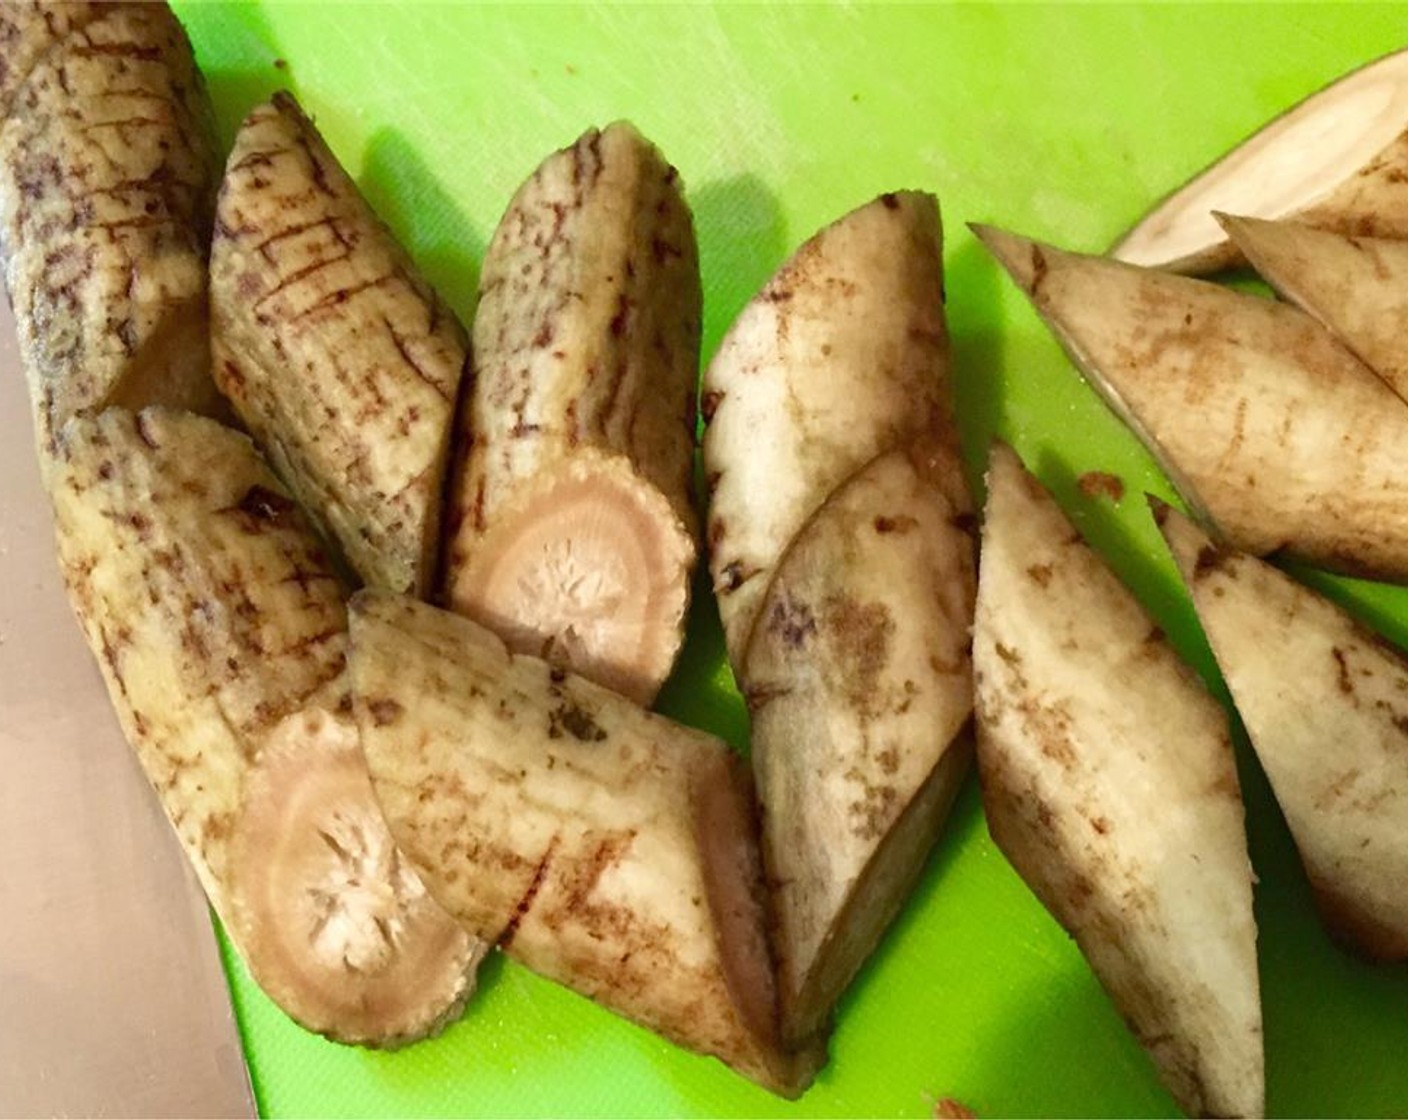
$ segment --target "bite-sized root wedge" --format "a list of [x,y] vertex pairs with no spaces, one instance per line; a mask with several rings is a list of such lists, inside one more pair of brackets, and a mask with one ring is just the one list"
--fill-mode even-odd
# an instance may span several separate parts
[[1059,250],[989,227],[974,229],[1025,292],[1090,383],[1145,443],[1184,497],[1230,544],[1257,555],[1284,549],[1318,565],[1361,575],[1408,580],[1408,405],[1309,316],[1292,307],[1197,280]]
[[281,93],[249,114],[236,137],[220,192],[211,257],[212,347],[215,379],[288,485],[338,544],[356,573],[370,586],[427,595],[438,556],[441,499],[455,400],[467,353],[466,333],[369,206],[291,95]]
[[1166,1086],[1188,1115],[1253,1116],[1264,1110],[1263,1044],[1250,869],[1238,782],[1225,714],[1173,651],[1157,627],[1009,449],[996,446],[990,464],[973,648],[978,764],[989,828],[995,841],[1050,912],[1071,933],[1111,998],[1154,1061]]
[[1219,215],[1219,219],[1252,265],[1279,293],[1313,316],[1400,395],[1408,401],[1408,242],[1340,234],[1295,223]]
[[[20,355],[30,387],[41,464],[47,473],[58,431],[69,417],[113,405],[136,408],[155,403],[214,413],[220,409],[209,366],[206,257],[215,184],[215,156],[209,103],[185,34],[164,3],[107,6],[98,18],[82,19],[76,5],[45,25],[56,37],[15,89],[10,113],[0,128],[0,238],[6,281],[17,321]],[[15,28],[24,17],[22,7],[3,17]]]
[[803,1039],[814,1035],[909,893],[972,757],[967,727],[972,706],[970,645],[975,579],[971,521],[956,512],[933,475],[956,467],[942,450],[923,442],[881,455],[845,484],[820,508],[779,562],[744,660],[743,682],[752,717],[752,757],[763,814],[763,860],[772,889],[783,1039]]
[[887,194],[843,217],[805,243],[740,314],[703,377],[704,465],[711,496],[708,531],[711,571],[731,660],[737,670],[779,557],[811,515],[839,485],[876,456],[927,431],[956,448],[947,381],[949,350],[944,318],[940,216],[935,198],[918,192]]
[[482,948],[429,898],[397,856],[366,776],[347,708],[345,593],[307,522],[245,437],[208,420],[170,411],[112,412],[71,421],[61,434],[53,490],[60,560],[76,613],[102,670],[120,722],[209,897],[257,981],[300,1024],[341,1041],[390,1046],[426,1034],[458,1010],[469,991]]
[[114,8],[114,4],[84,0],[11,0],[0,7],[0,119],[9,115],[16,94],[30,73],[48,51],[71,34]]
[[1214,218],[1215,210],[1267,218],[1293,217],[1306,224],[1354,235],[1408,237],[1408,51],[1399,51],[1349,74],[1285,112],[1156,206],[1110,250],[1118,260],[1190,274],[1206,274],[1240,263],[1240,254]]
[[698,259],[692,221],[676,171],[631,125],[622,122],[586,132],[574,145],[550,156],[518,191],[494,235],[483,268],[474,332],[475,382],[463,408],[446,563],[446,600],[452,608],[498,631],[515,651],[545,656],[645,704],[651,703],[680,651],[696,549],[696,519],[690,500],[701,305]]
[[531,656],[511,654],[497,635],[466,618],[399,596],[361,591],[351,602],[351,671],[355,712],[375,790],[403,854],[414,863],[432,894],[477,937],[497,942],[521,963],[688,1048],[712,1055],[776,1092],[795,1096],[811,1078],[820,1050],[785,1056],[778,1043],[773,975],[764,927],[760,874],[746,770],[720,741],[647,712],[619,695]]
[[1159,502],[1154,509],[1242,718],[1294,836],[1326,926],[1343,944],[1374,960],[1400,960],[1408,956],[1408,720],[1408,660],[1328,600],[1263,561],[1215,546],[1191,521]]

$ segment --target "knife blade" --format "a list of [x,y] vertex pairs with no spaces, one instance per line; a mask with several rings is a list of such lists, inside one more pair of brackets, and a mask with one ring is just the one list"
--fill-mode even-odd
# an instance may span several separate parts
[[154,794],[118,727],[101,679],[70,611],[55,559],[49,502],[40,484],[12,314],[0,305],[0,915],[0,1116],[257,1116],[256,1108],[208,906]]

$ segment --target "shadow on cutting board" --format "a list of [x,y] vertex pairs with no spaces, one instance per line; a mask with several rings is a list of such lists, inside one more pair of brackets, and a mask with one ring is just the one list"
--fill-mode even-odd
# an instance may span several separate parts
[[[263,9],[251,5],[232,15],[213,9],[204,9],[196,13],[185,13],[187,21],[197,14],[203,22],[191,28],[192,36],[214,109],[217,136],[222,164],[241,123],[250,110],[269,99],[278,90],[288,90],[298,97],[298,89]],[[240,57],[248,60],[247,65],[236,68],[210,67],[200,56],[200,39],[221,38],[221,51],[230,51],[233,42]]]
[[411,255],[423,273],[464,324],[469,328],[477,300],[478,273],[487,249],[488,236],[472,223],[417,149],[395,126],[382,126],[372,134],[365,152],[359,185],[370,205]]
[[722,627],[708,567],[707,556],[701,555],[692,586],[692,597],[686,632],[687,637],[676,666],[662,689],[655,707],[660,712],[683,723],[718,736],[746,757],[749,753],[749,722],[747,710],[728,663]]
[[701,359],[707,365],[723,336],[745,305],[784,262],[790,250],[785,218],[776,196],[757,176],[750,173],[708,183],[695,190],[686,181],[686,197],[693,214],[699,249],[704,301]]
[[1000,305],[1001,280],[991,257],[975,238],[950,214],[944,213],[945,246],[957,243],[957,249],[945,253],[945,278],[946,312],[952,352],[953,391],[969,479],[977,508],[981,509],[985,494],[983,482],[991,440],[1004,427],[1005,405],[1002,324],[993,320]]

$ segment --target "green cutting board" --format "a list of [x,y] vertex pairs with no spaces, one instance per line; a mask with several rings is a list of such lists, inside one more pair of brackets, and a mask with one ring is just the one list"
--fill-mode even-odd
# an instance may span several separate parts
[[[1148,457],[1084,384],[963,223],[988,220],[1074,248],[1101,250],[1153,201],[1270,116],[1344,71],[1401,45],[1408,8],[1391,6],[913,7],[242,5],[180,3],[228,142],[242,113],[281,85],[295,90],[373,203],[466,320],[487,241],[512,192],[542,158],[591,125],[629,117],[680,167],[697,220],[705,297],[705,359],[733,317],[788,253],[820,226],[883,190],[916,186],[939,194],[947,223],[948,303],[964,438],[974,479],[994,433],[1011,440],[1224,698],[1190,609],[1144,508],[1143,491],[1172,495]],[[468,1013],[439,1038],[395,1054],[342,1049],[298,1030],[271,1006],[226,953],[259,1105],[266,1115],[724,1116],[928,1115],[936,1098],[956,1097],[986,1115],[1174,1114],[1174,1107],[1074,947],[991,845],[971,780],[912,900],[840,1006],[830,1063],[799,1103],[778,1101],[712,1061],[686,1054],[500,958],[489,963]],[[1243,741],[1241,748],[1257,887],[1270,1111],[1276,1114],[1408,1113],[1408,969],[1365,967],[1332,948],[1319,928],[1283,822]],[[724,663],[716,612],[702,584],[685,655],[660,707],[743,745],[747,719]],[[1403,641],[1408,635],[1406,593],[1315,578]],[[1124,499],[1083,497],[1075,480],[1092,468],[1120,475]]]

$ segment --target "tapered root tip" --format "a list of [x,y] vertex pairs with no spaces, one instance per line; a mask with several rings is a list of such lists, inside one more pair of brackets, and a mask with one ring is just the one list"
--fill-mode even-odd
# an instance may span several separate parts
[[1235,246],[1256,269],[1261,267],[1260,260],[1265,254],[1272,253],[1286,245],[1286,237],[1293,231],[1281,221],[1232,214],[1214,211],[1213,216]]
[[970,229],[1022,289],[1030,295],[1046,273],[1048,248],[1037,242],[998,228],[977,223],[970,223]]

